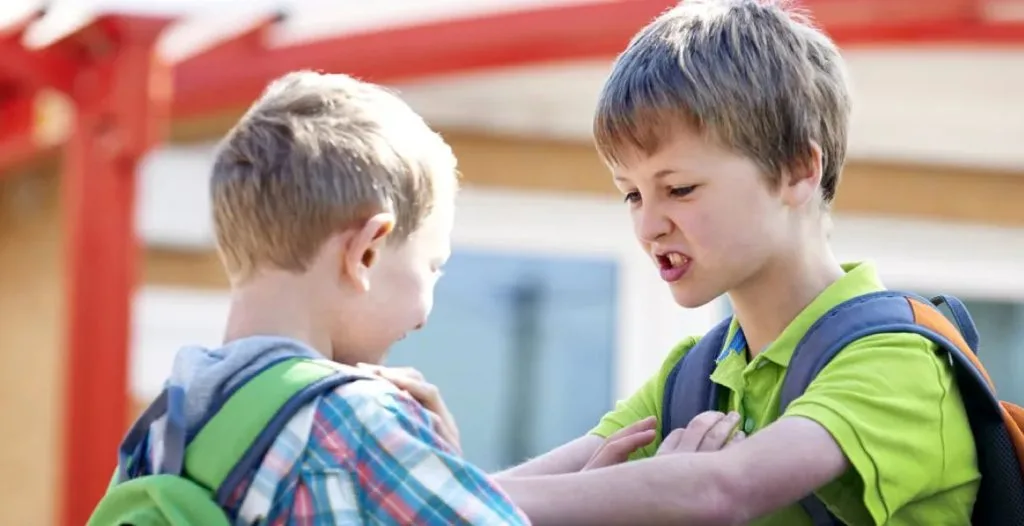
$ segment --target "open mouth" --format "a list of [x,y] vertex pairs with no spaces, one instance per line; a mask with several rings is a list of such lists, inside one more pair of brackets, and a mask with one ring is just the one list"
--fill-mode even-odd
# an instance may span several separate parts
[[670,283],[680,280],[686,274],[690,267],[691,259],[683,254],[678,252],[669,252],[662,254],[657,254],[656,259],[662,279]]
[[689,262],[689,258],[677,252],[671,252],[663,255],[657,255],[657,261],[660,269],[665,270],[680,267]]

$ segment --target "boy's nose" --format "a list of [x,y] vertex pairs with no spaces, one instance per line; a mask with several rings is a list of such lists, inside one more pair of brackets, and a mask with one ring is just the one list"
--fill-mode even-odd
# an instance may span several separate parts
[[640,241],[650,243],[655,241],[668,234],[672,230],[672,225],[668,218],[655,207],[651,206],[645,206],[635,214],[635,220],[636,234]]

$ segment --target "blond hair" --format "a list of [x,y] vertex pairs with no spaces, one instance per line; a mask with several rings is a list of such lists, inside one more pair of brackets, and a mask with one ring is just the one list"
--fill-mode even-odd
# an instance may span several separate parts
[[383,211],[395,213],[395,227],[388,242],[402,242],[419,227],[434,205],[436,186],[455,180],[456,161],[448,145],[404,102],[383,88],[342,75],[304,71],[287,74],[270,85],[219,145],[212,173],[211,194],[218,249],[230,275],[241,279],[264,266],[297,272],[304,271],[330,235]]
[[687,126],[758,162],[773,187],[777,185],[783,170],[807,160],[813,140],[822,149],[822,200],[827,204],[833,200],[845,159],[851,103],[844,64],[835,44],[814,26],[809,17],[778,2],[751,0],[687,0],[641,29],[617,60],[600,96],[593,125],[596,147],[607,163],[620,165],[625,155],[640,153],[650,155],[659,150],[674,131]]

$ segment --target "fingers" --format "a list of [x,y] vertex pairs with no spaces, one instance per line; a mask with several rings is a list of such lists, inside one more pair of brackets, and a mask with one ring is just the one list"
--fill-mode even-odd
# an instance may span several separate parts
[[655,429],[658,420],[654,417],[648,417],[623,428],[609,436],[608,441],[624,437],[624,436],[631,435],[636,433]]
[[657,419],[653,417],[650,417],[645,419],[638,421],[620,430],[613,434],[606,440],[605,448],[613,451],[616,456],[621,456],[623,462],[632,452],[652,442],[655,439]]
[[717,451],[723,448],[729,441],[739,422],[739,415],[735,411],[717,418],[704,433],[703,438],[698,446],[697,451]]
[[735,445],[745,440],[747,436],[743,431],[736,431],[733,435],[729,442],[726,446],[727,448]]
[[414,368],[410,367],[397,367],[393,368],[384,368],[398,375],[404,376],[416,381],[425,381],[424,375],[418,370]]
[[681,441],[686,433],[686,428],[677,428],[671,432],[662,442],[655,455],[660,455],[668,453],[674,453],[679,451],[679,445]]
[[732,434],[739,422],[739,415],[734,412],[727,414],[715,411],[708,411],[695,416],[686,427],[673,430],[663,441],[657,453],[661,454],[679,452],[697,452],[716,451],[724,447],[738,436]]
[[440,397],[437,387],[426,381],[425,377],[416,368],[406,367],[399,367],[393,368],[370,364],[360,363],[358,367],[389,381],[408,393],[425,406],[429,405],[436,405]]
[[437,405],[441,402],[438,388],[433,384],[422,379],[418,380],[399,372],[395,372],[385,369],[377,373],[382,377],[393,383],[401,389],[406,391],[414,398],[419,401],[424,405]]
[[438,387],[429,382],[425,378],[418,370],[409,367],[391,368],[379,366],[360,364],[361,367],[390,382],[410,396],[420,404],[427,413],[431,421],[431,426],[453,449],[457,453],[461,454],[460,434],[453,417],[443,401]]
[[609,466],[627,461],[629,456],[636,450],[653,442],[655,437],[657,420],[653,417],[638,421],[620,430],[608,437],[598,450],[594,454],[584,468],[586,470]]
[[720,412],[714,411],[707,411],[697,415],[688,424],[679,435],[678,441],[673,449],[677,451],[686,451],[693,452],[698,451],[706,433],[722,420],[726,415]]
[[380,365],[363,363],[358,363],[357,367],[371,372],[375,374],[380,374],[385,372],[394,377],[404,377],[416,381],[425,381],[424,375],[418,370],[412,367],[388,367]]

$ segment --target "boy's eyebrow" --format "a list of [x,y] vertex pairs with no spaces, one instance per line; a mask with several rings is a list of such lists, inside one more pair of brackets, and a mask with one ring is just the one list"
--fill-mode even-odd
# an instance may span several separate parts
[[[656,172],[652,177],[653,179],[657,180],[673,174],[677,173],[677,171],[673,169],[663,169]],[[615,181],[622,182],[628,182],[628,180],[619,175],[614,175],[613,178]]]

